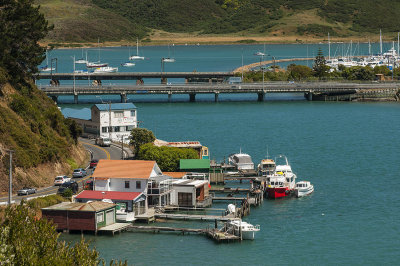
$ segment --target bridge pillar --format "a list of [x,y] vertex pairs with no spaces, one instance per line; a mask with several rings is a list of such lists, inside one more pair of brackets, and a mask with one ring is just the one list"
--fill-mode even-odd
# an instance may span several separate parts
[[74,103],[77,104],[78,104],[78,94],[74,94]]
[[304,94],[305,98],[309,101],[312,101],[313,99],[313,93],[312,92],[308,92]]
[[168,102],[171,102],[172,100],[172,93],[170,90],[168,93]]
[[196,93],[195,95],[195,93],[191,93],[189,94],[190,98],[189,101],[191,102],[195,102]]
[[126,103],[127,101],[127,97],[126,93],[121,93],[120,95],[121,99],[121,103]]
[[260,102],[264,101],[265,93],[266,92],[259,92],[258,95],[258,101]]
[[51,98],[57,105],[58,101],[58,96],[53,95],[52,97],[51,95]]
[[53,79],[51,80],[50,81],[50,85],[53,86],[59,86],[60,84],[59,80]]
[[167,84],[167,78],[165,77],[161,77],[161,83],[163,84]]
[[219,94],[219,92],[215,92],[214,94],[215,98],[215,102],[218,102]]
[[143,79],[141,78],[140,78],[136,80],[136,85],[143,85],[144,83]]

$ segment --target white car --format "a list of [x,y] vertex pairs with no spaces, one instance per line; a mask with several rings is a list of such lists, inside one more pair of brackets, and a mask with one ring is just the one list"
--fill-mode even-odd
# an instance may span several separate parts
[[70,181],[70,178],[67,176],[58,176],[56,177],[55,178],[54,185],[57,186],[59,186],[66,182]]

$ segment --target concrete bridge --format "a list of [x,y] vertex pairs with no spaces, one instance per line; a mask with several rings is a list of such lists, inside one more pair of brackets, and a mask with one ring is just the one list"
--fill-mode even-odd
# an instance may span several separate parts
[[397,93],[400,87],[400,83],[353,83],[331,82],[303,82],[299,83],[279,82],[268,82],[264,83],[245,83],[241,84],[211,83],[187,84],[179,84],[169,85],[165,84],[143,85],[86,86],[52,86],[40,87],[40,89],[57,102],[58,96],[65,95],[74,95],[74,102],[78,104],[78,95],[120,95],[122,103],[127,101],[127,95],[132,95],[139,94],[143,95],[156,94],[167,94],[169,102],[174,94],[188,94],[191,102],[195,102],[196,94],[214,94],[216,103],[220,94],[228,94],[249,93],[258,95],[258,101],[263,101],[267,93],[303,93],[307,100],[312,100],[315,95],[320,100],[322,95],[329,96],[338,96],[349,95],[351,101],[351,95],[359,93],[383,93],[389,95]]
[[157,78],[161,79],[161,84],[166,84],[169,77],[170,78],[180,78],[185,79],[185,83],[192,82],[222,82],[230,77],[236,75],[232,72],[126,72],[104,73],[96,73],[90,72],[88,73],[40,73],[36,75],[36,79],[46,79],[51,80],[51,84],[56,85],[60,85],[60,81],[65,80],[83,80],[96,81],[96,84],[101,84],[103,80],[136,80],[136,85],[144,84],[143,79],[148,78]]

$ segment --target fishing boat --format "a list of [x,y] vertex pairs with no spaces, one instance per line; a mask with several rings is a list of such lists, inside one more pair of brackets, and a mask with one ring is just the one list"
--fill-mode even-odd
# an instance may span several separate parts
[[94,72],[95,73],[113,73],[118,71],[118,68],[114,67],[104,66],[105,67],[100,67],[95,69]]
[[135,63],[129,62],[124,62],[126,63],[122,63],[121,66],[126,67],[131,67],[135,66]]
[[240,152],[235,154],[230,155],[228,159],[228,162],[234,166],[235,166],[237,170],[241,171],[246,170],[254,170],[254,164],[250,155],[241,152],[241,149]]
[[137,38],[136,53],[136,55],[130,56],[129,55],[129,60],[144,60],[144,57],[143,56],[139,56],[139,53],[138,46],[139,48],[138,43],[138,38]]
[[288,162],[287,157],[283,155],[281,155],[277,158],[285,161],[285,164],[281,165],[277,165],[274,174],[270,178],[269,184],[267,185],[266,192],[266,196],[271,199],[281,198],[284,197],[289,196],[295,187],[295,181],[297,177],[292,171],[291,167]]
[[255,226],[249,223],[239,220],[231,220],[227,222],[228,230],[232,230],[232,233],[237,236],[238,236],[242,235],[242,239],[249,240],[254,240],[257,232],[260,231],[260,225],[255,225]]
[[314,190],[314,186],[308,181],[299,181],[301,182],[297,182],[294,190],[296,197],[302,197],[311,194]]
[[276,166],[276,164],[274,160],[272,159],[262,159],[260,163],[257,168],[258,170],[258,175],[263,177],[267,177],[267,181],[269,181],[268,178],[274,173]]

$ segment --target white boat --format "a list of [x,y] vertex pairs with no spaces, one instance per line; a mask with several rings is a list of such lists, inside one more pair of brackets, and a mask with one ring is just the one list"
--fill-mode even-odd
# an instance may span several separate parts
[[82,50],[82,57],[76,60],[75,63],[76,64],[86,64],[88,63],[87,56],[87,51],[86,54],[86,58],[87,59],[83,58],[83,48]]
[[88,62],[86,65],[87,68],[94,68],[107,67],[108,65],[108,63],[94,62]]
[[48,57],[48,53],[46,49],[46,66],[40,68],[40,71],[45,72],[55,71],[55,68],[51,67],[53,66],[49,67],[48,64],[49,66]]
[[118,68],[114,67],[104,66],[106,67],[100,67],[95,69],[94,72],[95,73],[113,73],[118,71]]
[[254,170],[254,163],[253,163],[250,155],[243,153],[242,153],[240,149],[240,152],[235,154],[230,155],[228,159],[228,162],[233,165],[238,169],[236,170]]
[[231,229],[233,234],[237,236],[240,236],[240,232],[242,235],[242,239],[249,240],[253,240],[255,239],[255,235],[259,230],[260,232],[260,225],[257,225],[253,226],[252,224],[239,220],[231,220],[229,221],[228,222],[228,229]]
[[266,54],[262,52],[257,52],[253,55],[260,56],[266,56]]
[[169,58],[165,58],[161,59],[163,60],[163,62],[171,63],[175,62],[175,59],[173,58],[171,58],[167,57]]
[[118,221],[127,222],[131,222],[135,220],[135,213],[133,212],[126,212],[126,210],[124,209],[120,209],[116,211],[116,218]]
[[301,182],[297,182],[296,185],[295,189],[294,189],[296,197],[300,197],[305,196],[311,194],[314,190],[314,188],[312,184],[308,181],[299,181]]
[[131,67],[135,66],[135,63],[129,62],[124,62],[126,63],[122,63],[121,66],[126,67]]
[[137,38],[136,53],[136,55],[131,56],[130,55],[129,60],[144,60],[144,57],[143,56],[139,56],[138,45],[138,38]]
[[100,50],[99,39],[98,41],[98,61],[96,62],[87,62],[86,65],[87,68],[98,68],[107,67],[108,65],[108,63],[101,63],[100,56]]

